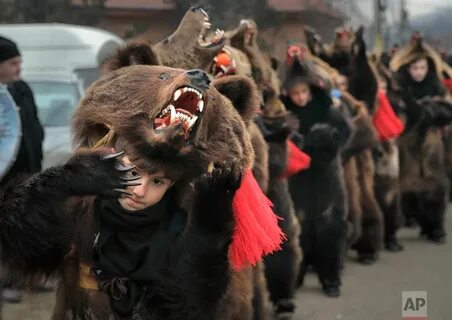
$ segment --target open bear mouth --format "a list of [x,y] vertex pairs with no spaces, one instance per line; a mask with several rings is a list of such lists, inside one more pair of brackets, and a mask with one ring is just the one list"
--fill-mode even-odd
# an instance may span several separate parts
[[186,139],[188,138],[190,133],[193,129],[199,117],[202,113],[204,109],[204,103],[203,96],[199,90],[186,86],[178,89],[174,92],[171,103],[161,111],[154,120],[154,129],[158,131],[174,125],[181,124],[185,134]]
[[198,37],[198,45],[204,48],[209,48],[221,45],[225,42],[225,34],[224,30],[216,29],[214,36],[209,38],[210,39],[206,39],[206,36],[208,31],[211,27],[211,23],[209,21],[209,17],[207,13],[203,10],[202,11],[203,15],[204,13],[204,19],[202,28],[200,33]]

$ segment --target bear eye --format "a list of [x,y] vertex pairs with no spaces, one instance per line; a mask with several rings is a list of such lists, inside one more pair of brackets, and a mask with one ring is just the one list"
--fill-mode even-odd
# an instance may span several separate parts
[[161,80],[167,80],[171,77],[170,76],[168,73],[162,72],[164,73],[160,73],[159,78]]

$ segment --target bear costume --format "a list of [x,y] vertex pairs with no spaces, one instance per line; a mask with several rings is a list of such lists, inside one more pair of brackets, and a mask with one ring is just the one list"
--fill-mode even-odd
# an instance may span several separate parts
[[[441,243],[445,241],[444,219],[449,191],[449,183],[444,161],[444,145],[440,128],[450,123],[451,109],[450,103],[442,97],[445,91],[440,82],[441,64],[433,50],[425,43],[420,35],[416,34],[407,45],[397,52],[390,62],[390,67],[394,74],[393,96],[392,100],[405,122],[405,134],[399,139],[400,157],[400,184],[402,195],[402,210],[407,219],[414,218],[421,228],[421,235],[434,242]],[[427,74],[422,81],[415,81],[408,72],[410,65],[421,59],[426,59],[428,66]]]
[[266,141],[266,150],[268,154],[268,182],[267,195],[274,205],[273,209],[281,219],[278,222],[287,239],[282,246],[282,250],[264,259],[265,271],[268,289],[276,317],[284,317],[288,319],[293,315],[295,308],[294,299],[297,278],[302,256],[299,240],[300,229],[299,222],[296,218],[291,197],[288,188],[288,177],[283,175],[287,168],[289,150],[287,140],[292,130],[288,127],[288,114],[280,98],[280,83],[277,73],[272,67],[270,59],[266,56],[257,43],[258,32],[256,24],[253,20],[242,20],[237,28],[227,33],[232,50],[228,52],[232,60],[237,73],[244,72],[244,75],[252,75],[263,99],[260,113],[254,116],[254,121]]
[[[232,201],[246,168],[252,167],[254,158],[250,138],[240,115],[229,100],[214,88],[204,72],[197,70],[186,71],[167,67],[138,65],[117,69],[90,86],[75,113],[73,123],[74,142],[79,151],[63,166],[51,168],[27,179],[22,178],[3,190],[0,197],[2,220],[0,224],[3,267],[9,276],[24,281],[35,276],[60,275],[53,319],[130,319],[134,318],[159,319],[216,319],[225,294],[231,286],[231,265],[228,256],[234,225]],[[145,168],[158,168],[178,179],[178,185],[155,208],[151,207],[147,221],[133,215],[125,224],[122,210],[115,202],[104,198],[120,197],[132,180],[127,175],[131,168],[120,165],[117,160],[118,154],[113,155],[98,146],[111,147],[118,136],[127,141],[126,154]],[[117,55],[119,64],[158,64],[157,56],[150,47],[127,47]],[[129,248],[139,242],[139,252],[132,250],[126,259],[108,246],[105,233]],[[178,109],[189,108],[190,118],[173,125],[168,104]],[[216,168],[210,175],[190,180],[212,167]],[[248,109],[236,102],[236,106],[246,113]],[[230,85],[237,87],[236,79],[230,79]]]
[[341,283],[340,278],[340,270],[345,243],[346,233],[346,218],[347,212],[346,197],[340,152],[347,142],[352,132],[351,125],[341,112],[334,106],[328,91],[321,86],[319,79],[306,64],[295,59],[289,69],[284,86],[287,90],[294,83],[307,83],[311,90],[312,98],[305,107],[299,107],[293,104],[289,97],[285,97],[283,101],[286,107],[299,121],[299,133],[304,136],[304,145],[303,149],[311,158],[311,167],[289,178],[289,187],[297,216],[301,222],[302,230],[300,241],[304,257],[301,267],[299,280],[301,285],[309,265],[314,265],[323,289],[328,296],[338,297]]

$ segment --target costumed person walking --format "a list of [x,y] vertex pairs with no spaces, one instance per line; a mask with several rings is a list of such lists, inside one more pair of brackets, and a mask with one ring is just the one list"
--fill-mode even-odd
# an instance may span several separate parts
[[302,229],[300,241],[304,256],[300,272],[300,285],[303,281],[308,266],[313,265],[319,277],[323,290],[327,296],[336,297],[340,295],[340,268],[346,240],[346,220],[347,210],[343,174],[340,156],[340,152],[348,140],[352,132],[350,124],[341,111],[334,106],[328,90],[322,86],[322,82],[307,64],[295,59],[289,69],[284,85],[287,95],[282,99],[286,107],[299,121],[299,133],[304,136],[304,145],[303,149],[311,158],[311,164],[310,168],[291,177],[289,181],[290,190],[297,215],[301,222]]
[[[25,81],[21,80],[21,72],[22,58],[19,49],[15,43],[9,39],[0,36],[0,83],[7,85],[8,90],[19,109],[22,131],[22,137],[18,153],[13,165],[5,175],[0,183],[0,187],[17,176],[23,174],[32,174],[40,171],[43,154],[42,151],[42,145],[44,137],[44,132],[38,118],[37,109],[31,89]],[[21,291],[6,285],[3,291],[3,296],[7,302],[20,302],[22,299]]]
[[405,132],[399,140],[400,150],[400,183],[402,195],[402,209],[405,216],[408,220],[413,219],[421,226],[421,235],[434,242],[441,243],[445,241],[446,233],[444,226],[444,221],[449,191],[449,183],[444,162],[444,145],[440,128],[450,123],[452,119],[452,106],[444,97],[446,90],[441,86],[440,76],[442,69],[441,61],[433,49],[426,45],[419,34],[415,34],[409,43],[398,51],[391,61],[390,66],[395,75],[397,83],[401,90],[401,102],[395,101],[394,103],[405,120]]

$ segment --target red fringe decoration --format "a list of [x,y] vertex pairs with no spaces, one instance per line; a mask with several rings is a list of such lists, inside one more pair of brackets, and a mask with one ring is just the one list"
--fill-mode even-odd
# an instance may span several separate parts
[[235,220],[235,228],[231,245],[229,249],[229,259],[233,270],[238,271],[255,264],[262,260],[263,256],[281,250],[281,244],[286,239],[284,234],[278,224],[278,216],[272,211],[272,203],[265,195],[257,183],[251,171],[247,170],[244,175],[241,187],[237,191],[233,200],[233,209]]
[[377,96],[378,100],[378,104],[377,109],[373,117],[373,123],[378,133],[380,141],[385,141],[400,136],[404,130],[404,125],[402,121],[398,118],[393,109],[387,97],[380,89]]
[[291,140],[287,140],[288,150],[288,162],[286,170],[280,178],[287,178],[297,173],[310,167],[311,161],[310,156],[299,149]]
[[443,84],[448,90],[448,91],[452,93],[452,79],[443,79]]

